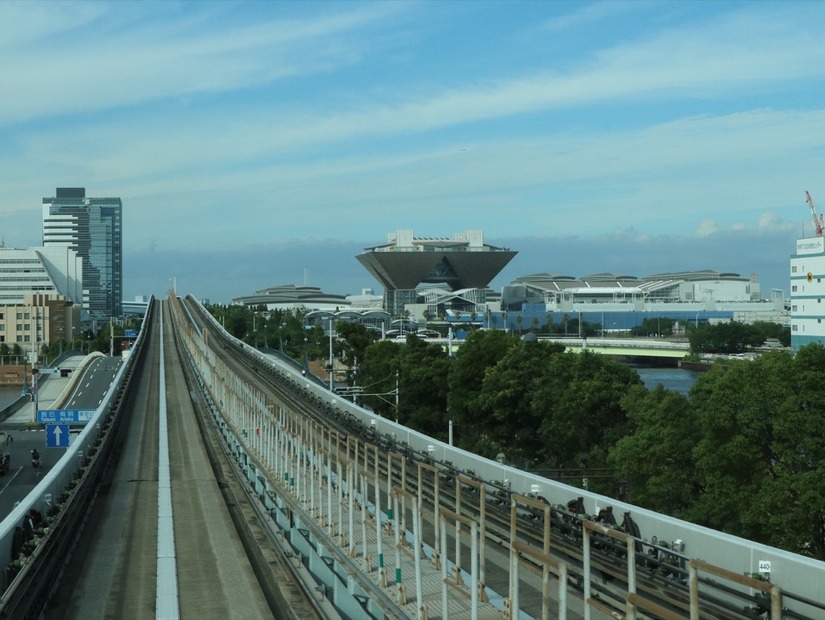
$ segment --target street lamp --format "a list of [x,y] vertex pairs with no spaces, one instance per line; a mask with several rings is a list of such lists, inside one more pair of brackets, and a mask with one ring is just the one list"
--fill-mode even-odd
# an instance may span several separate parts
[[[39,404],[39,373],[35,375],[35,371],[33,367],[32,374],[32,384],[34,405],[33,416],[33,422],[36,423],[37,421],[37,415]],[[38,357],[40,352],[40,348],[38,345]],[[39,366],[39,360],[38,362],[38,368]]]
[[328,334],[329,332],[329,390],[333,392],[334,386],[333,371],[334,367],[333,346],[333,325],[334,317],[329,317]]
[[33,321],[31,359],[32,369],[31,373],[32,377],[32,398],[34,405],[32,422],[37,423],[38,395],[39,376],[38,372],[40,349],[40,345],[38,336],[39,332],[39,316],[37,306],[34,306],[32,320]]

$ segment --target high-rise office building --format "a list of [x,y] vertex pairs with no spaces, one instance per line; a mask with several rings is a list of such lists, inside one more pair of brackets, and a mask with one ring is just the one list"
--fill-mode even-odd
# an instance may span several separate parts
[[97,198],[86,197],[84,188],[57,188],[55,197],[43,198],[43,246],[68,246],[76,251],[82,260],[83,296],[83,306],[89,319],[99,320],[122,315],[122,203],[120,198],[111,197]]

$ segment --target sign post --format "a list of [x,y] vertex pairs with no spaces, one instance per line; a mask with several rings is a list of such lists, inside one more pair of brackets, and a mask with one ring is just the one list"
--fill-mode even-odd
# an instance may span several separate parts
[[46,448],[64,448],[69,446],[70,434],[69,424],[48,424],[46,427]]
[[45,409],[43,410],[37,410],[37,423],[42,424],[85,424],[89,422],[97,411],[95,410],[59,409]]

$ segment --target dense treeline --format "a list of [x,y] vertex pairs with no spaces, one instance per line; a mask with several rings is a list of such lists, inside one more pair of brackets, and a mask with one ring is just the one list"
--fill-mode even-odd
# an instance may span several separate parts
[[[825,347],[811,344],[793,355],[786,351],[772,351],[756,359],[719,362],[701,376],[687,396],[658,388],[646,389],[635,371],[604,355],[566,352],[561,345],[527,341],[503,331],[473,331],[452,358],[439,346],[410,335],[405,345],[388,341],[375,342],[364,326],[340,323],[334,352],[352,366],[350,377],[363,391],[358,400],[381,414],[445,441],[452,420],[456,445],[493,459],[503,453],[508,462],[533,469],[612,468],[613,479],[591,480],[590,489],[609,495],[623,491],[632,503],[767,544],[825,560],[825,405],[815,389],[825,374]],[[253,319],[248,309],[223,308],[217,315],[231,333],[253,345],[279,347],[296,359],[327,356],[327,344],[322,328],[304,329],[301,315],[278,311]],[[702,326],[689,332],[692,348],[736,353],[775,337],[786,345],[787,333],[778,326],[762,323],[744,330],[739,324]]]
[[595,489],[608,495],[626,487],[632,503],[746,538],[823,559],[825,550],[825,405],[813,389],[825,374],[825,348],[813,344],[793,356],[785,351],[770,352],[753,361],[733,360],[719,363],[700,377],[688,397],[659,387],[647,390],[634,370],[596,353],[566,353],[560,346],[527,342],[501,331],[473,331],[452,359],[438,347],[409,336],[407,347],[384,341],[367,348],[360,378],[375,391],[391,392],[399,382],[399,408],[390,397],[365,397],[365,401],[377,411],[438,438],[446,438],[449,420],[453,420],[455,444],[493,459],[502,452],[509,462],[533,468],[613,467],[615,479]]
[[765,342],[771,339],[778,341],[784,347],[790,346],[790,329],[776,323],[766,322],[756,322],[752,324],[745,324],[737,322],[727,322],[713,325],[702,325],[695,329],[690,330],[688,336],[692,353],[711,353],[734,354],[741,353],[750,348],[762,347]]
[[630,432],[611,449],[609,460],[631,483],[631,502],[764,543],[825,559],[825,406],[815,389],[825,374],[825,347],[810,344],[793,356],[787,352],[772,352],[752,361],[734,361],[716,365],[711,371],[701,376],[687,397],[658,388],[654,390],[631,389],[621,402],[631,424]]
[[607,447],[624,434],[628,422],[619,401],[630,386],[642,385],[636,372],[605,356],[565,352],[562,345],[528,342],[506,332],[478,330],[470,333],[454,357],[450,357],[438,346],[409,335],[406,346],[387,341],[374,344],[366,350],[364,362],[359,371],[360,383],[370,392],[390,393],[398,383],[399,397],[397,412],[394,401],[378,396],[366,396],[361,399],[383,416],[391,417],[440,439],[446,439],[450,420],[454,423],[454,442],[461,447],[492,458],[503,452],[510,462],[533,467],[578,467],[585,461],[592,467],[606,466]]

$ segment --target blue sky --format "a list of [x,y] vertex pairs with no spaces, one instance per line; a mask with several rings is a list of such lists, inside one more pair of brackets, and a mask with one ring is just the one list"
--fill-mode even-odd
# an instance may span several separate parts
[[8,248],[41,244],[40,203],[59,186],[86,186],[88,196],[121,196],[124,204],[124,295],[164,294],[173,275],[180,291],[222,302],[271,285],[306,282],[334,293],[352,293],[378,285],[354,257],[361,249],[384,242],[388,232],[411,227],[419,236],[447,236],[472,228],[484,229],[486,242],[520,251],[493,284],[498,288],[519,275],[542,272],[579,276],[603,271],[643,276],[659,272],[710,269],[757,275],[763,289],[788,289],[788,261],[797,237],[814,232],[803,192],[825,205],[825,2],[620,2],[0,2],[0,235]]

